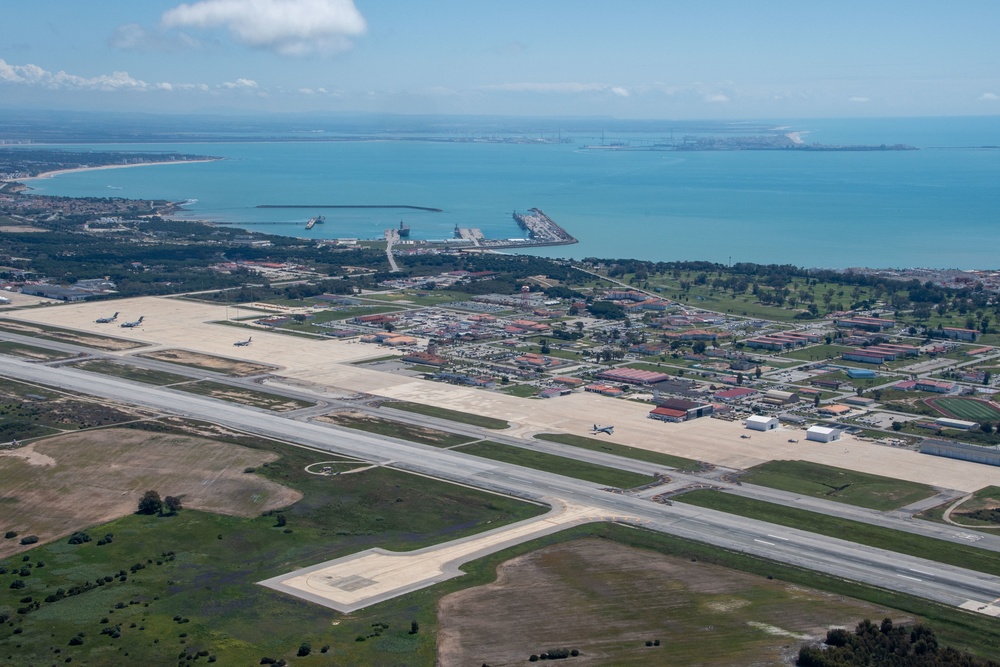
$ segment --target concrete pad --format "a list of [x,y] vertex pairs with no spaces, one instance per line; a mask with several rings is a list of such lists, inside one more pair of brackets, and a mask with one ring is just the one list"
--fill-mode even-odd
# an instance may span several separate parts
[[994,617],[1000,616],[1000,607],[990,603],[979,602],[970,600],[958,606],[960,608],[979,613],[989,616]]
[[607,520],[598,510],[587,506],[559,504],[553,511],[543,516],[450,542],[410,552],[392,552],[377,548],[329,561],[260,582],[264,586],[346,613],[462,575],[459,567],[464,563],[521,543],[583,523]]
[[[151,346],[184,348],[209,354],[275,365],[290,370],[308,369],[320,364],[353,362],[387,355],[385,348],[346,341],[308,338],[219,324],[227,319],[227,306],[174,298],[154,297],[140,297],[107,302],[61,304],[55,307],[5,313],[10,319],[39,323],[141,342]],[[116,310],[121,312],[117,323],[97,324],[95,319],[109,315]],[[120,328],[119,323],[135,320],[144,317],[142,325],[133,329]],[[252,345],[236,348],[233,343],[253,336]],[[228,315],[235,320],[237,310],[230,305]],[[150,347],[128,351],[133,354],[149,351]],[[243,318],[248,314],[245,308],[239,313]]]
[[[504,434],[528,438],[540,432],[560,432],[588,436],[593,423],[616,425],[610,441],[738,469],[777,459],[802,460],[969,492],[1000,483],[1000,468],[926,455],[903,449],[870,444],[846,435],[836,443],[824,444],[806,441],[802,430],[789,429],[753,434],[749,440],[739,436],[747,433],[740,423],[707,418],[676,424],[647,419],[650,405],[580,392],[548,400],[525,399],[505,394],[407,377],[352,365],[356,361],[384,356],[393,352],[379,346],[348,341],[312,339],[254,330],[252,346],[235,348],[232,342],[245,339],[249,331],[215,323],[226,318],[226,306],[164,297],[144,297],[99,303],[77,303],[9,313],[8,317],[125,338],[165,347],[176,347],[279,366],[290,385],[312,387],[331,396],[366,393],[507,420],[513,427]],[[132,330],[93,321],[116,310],[122,311],[122,321],[145,315],[144,326]]]

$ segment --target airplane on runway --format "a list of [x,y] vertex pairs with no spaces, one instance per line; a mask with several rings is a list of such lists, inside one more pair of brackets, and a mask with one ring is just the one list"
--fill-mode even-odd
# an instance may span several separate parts
[[116,321],[118,316],[119,312],[116,311],[112,316],[99,318],[94,321],[97,323],[110,323]]
[[614,427],[613,425],[607,426],[601,426],[594,423],[592,430],[592,434],[597,434],[601,433],[609,435],[613,434]]
[[126,322],[121,324],[120,327],[125,328],[134,328],[140,326],[144,320],[144,316],[140,316],[138,320],[131,322]]
[[250,344],[252,340],[252,336],[245,341],[240,341],[234,342],[233,346],[244,347],[250,345]]

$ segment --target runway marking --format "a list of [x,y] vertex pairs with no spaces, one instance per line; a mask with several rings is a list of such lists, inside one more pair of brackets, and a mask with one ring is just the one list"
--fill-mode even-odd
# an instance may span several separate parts
[[789,538],[774,535],[768,534],[767,537],[784,541],[789,541]]
[[936,576],[931,573],[919,570],[913,568],[909,568],[909,571],[913,572],[927,576],[932,576],[930,577]]
[[906,575],[896,573],[898,577],[905,578],[911,580],[920,582],[922,580],[918,578]]
[[775,544],[771,542],[763,541],[765,540],[757,539],[755,537],[754,541],[763,544],[770,546],[775,546]]

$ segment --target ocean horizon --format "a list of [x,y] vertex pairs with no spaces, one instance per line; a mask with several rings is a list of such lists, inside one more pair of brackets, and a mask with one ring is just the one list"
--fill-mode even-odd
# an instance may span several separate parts
[[[72,145],[72,149],[158,151],[220,156],[216,162],[66,173],[28,183],[39,194],[84,197],[109,196],[190,202],[180,217],[244,227],[252,231],[307,238],[380,238],[384,229],[408,223],[412,239],[450,239],[455,226],[480,228],[488,238],[520,238],[523,234],[512,219],[512,212],[538,207],[580,241],[577,245],[531,249],[530,254],[568,258],[631,258],[656,261],[700,260],[842,268],[855,266],[990,269],[999,265],[992,247],[1000,215],[1000,117],[775,121],[775,125],[799,134],[806,144],[845,145],[908,144],[919,151],[750,151],[667,152],[634,150],[588,150],[582,147],[603,142],[637,147],[664,141],[663,133],[617,131],[614,135],[570,134],[566,143],[474,143],[408,140],[308,141]],[[259,205],[419,206],[443,210],[263,208]],[[322,213],[327,221],[307,231],[305,221]]]

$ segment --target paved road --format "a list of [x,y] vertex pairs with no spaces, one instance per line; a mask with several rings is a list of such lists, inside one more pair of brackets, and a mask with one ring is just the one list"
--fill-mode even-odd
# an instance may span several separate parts
[[365,459],[398,468],[542,502],[551,497],[578,504],[597,507],[619,521],[843,577],[953,605],[974,601],[985,604],[1000,598],[1000,578],[908,556],[710,510],[676,504],[672,506],[659,505],[631,495],[609,493],[592,483],[503,463],[488,461],[455,451],[434,448],[322,424],[296,421],[256,408],[237,405],[163,388],[139,385],[111,377],[71,369],[34,364],[11,358],[0,360],[0,372],[14,378],[36,382],[220,424],[237,429]]

